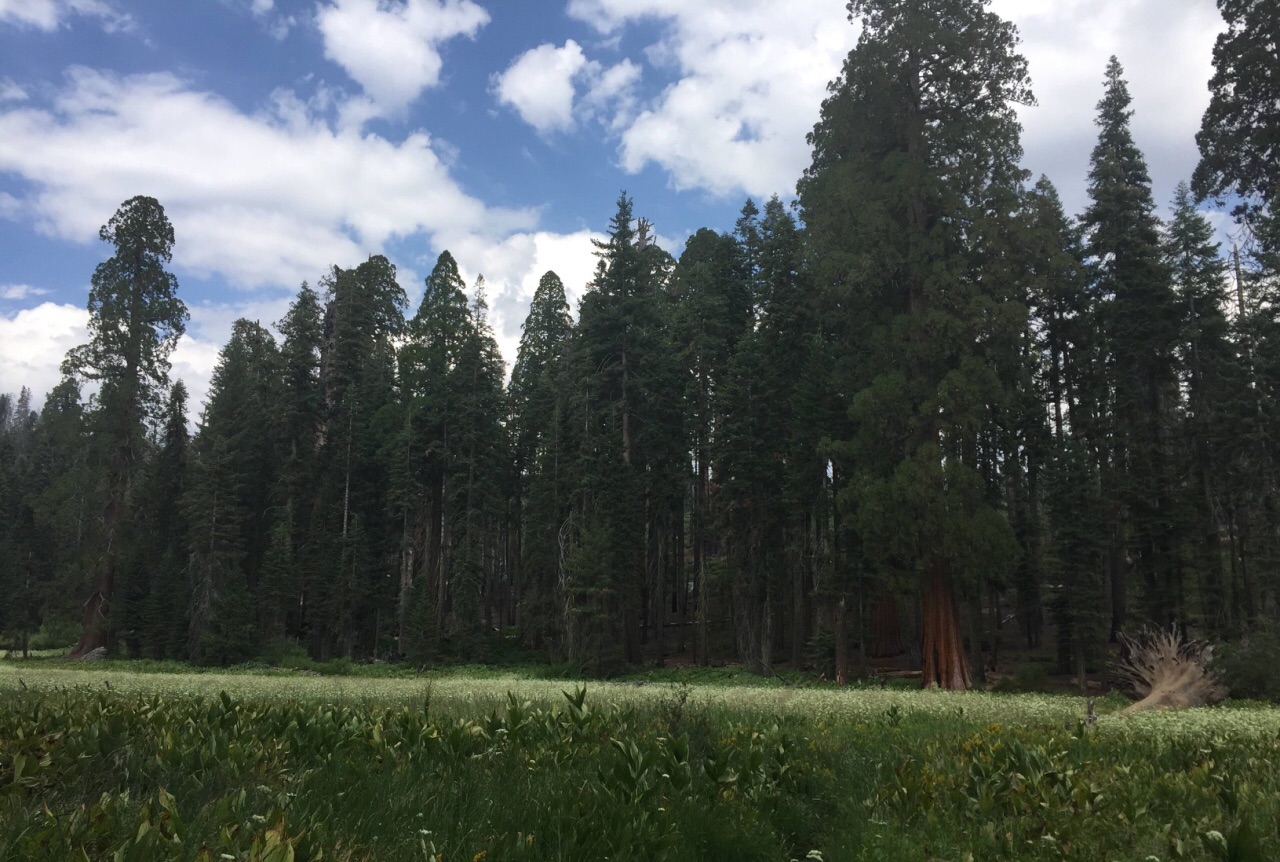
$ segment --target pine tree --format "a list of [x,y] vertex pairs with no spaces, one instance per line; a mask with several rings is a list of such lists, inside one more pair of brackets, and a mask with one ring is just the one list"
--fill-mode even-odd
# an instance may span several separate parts
[[403,416],[396,452],[396,496],[401,520],[400,573],[397,613],[403,638],[417,579],[424,579],[436,617],[431,623],[441,635],[449,605],[457,513],[450,498],[450,479],[455,473],[458,450],[457,423],[461,420],[460,401],[462,390],[459,368],[468,345],[474,337],[474,326],[468,310],[464,283],[452,254],[443,251],[425,284],[425,291],[416,315],[408,323],[406,341],[398,357]]
[[314,516],[310,520],[306,555],[299,563],[305,575],[301,628],[310,638],[312,654],[325,661],[336,652],[351,658],[358,651],[371,655],[388,647],[394,630],[395,602],[394,582],[385,575],[394,570],[399,525],[391,516],[386,497],[390,492],[390,457],[399,424],[396,390],[396,340],[404,332],[405,293],[396,280],[396,268],[384,257],[376,254],[352,270],[335,268],[324,282],[327,295],[321,365],[324,400],[317,452]]
[[1220,453],[1234,431],[1227,421],[1227,402],[1235,377],[1235,348],[1230,339],[1230,326],[1225,312],[1227,268],[1209,222],[1195,209],[1189,187],[1184,182],[1178,186],[1164,248],[1180,308],[1179,364],[1182,370],[1180,388],[1186,395],[1185,437],[1190,450],[1186,472],[1190,477],[1189,530],[1200,590],[1201,616],[1208,631],[1221,635],[1231,628],[1222,542],[1223,526],[1218,515],[1222,481]]
[[290,538],[309,534],[311,512],[309,502],[315,490],[317,464],[316,457],[322,420],[325,394],[321,377],[320,359],[324,341],[323,311],[318,293],[304,282],[285,316],[276,326],[282,337],[280,395],[275,421],[275,431],[279,436],[282,456],[280,497],[291,516]]
[[750,286],[737,271],[739,247],[730,236],[719,234],[704,228],[690,238],[676,268],[674,288],[674,322],[681,349],[684,379],[688,382],[685,398],[689,437],[694,459],[694,475],[691,512],[692,554],[697,600],[696,659],[703,667],[709,662],[707,621],[709,594],[707,573],[713,546],[714,515],[711,496],[712,450],[719,418],[715,394],[723,386],[729,361],[738,340],[745,334],[753,318]]
[[1083,218],[1101,306],[1099,319],[1106,336],[1111,439],[1102,481],[1116,529],[1108,567],[1112,590],[1112,638],[1126,625],[1128,576],[1124,559],[1130,554],[1143,589],[1146,618],[1163,626],[1183,617],[1181,568],[1175,556],[1176,498],[1171,471],[1170,424],[1176,404],[1175,350],[1179,315],[1163,253],[1146,164],[1130,133],[1131,100],[1120,63],[1113,57],[1107,67],[1104,97],[1098,104],[1099,141],[1092,154],[1089,181],[1090,205]]
[[522,328],[522,336],[508,391],[510,405],[516,487],[514,497],[516,549],[518,564],[518,623],[526,643],[535,648],[556,640],[556,620],[562,598],[559,594],[559,531],[568,515],[570,462],[569,433],[563,389],[573,325],[563,283],[553,271],[542,276]]
[[674,434],[670,400],[676,374],[672,348],[664,334],[668,314],[664,289],[670,258],[649,243],[647,222],[634,227],[631,200],[623,193],[610,224],[608,241],[596,243],[599,262],[594,280],[582,302],[573,359],[577,380],[574,421],[580,428],[578,464],[580,491],[574,506],[575,535],[566,537],[566,595],[571,623],[567,638],[571,656],[587,663],[598,673],[607,673],[625,662],[639,662],[648,598],[655,593],[654,571],[662,570],[654,525],[668,511],[672,490]]
[[507,619],[506,549],[502,541],[509,479],[509,450],[505,427],[505,365],[489,324],[483,276],[478,279],[470,309],[470,329],[456,368],[458,386],[455,443],[457,452],[450,484],[450,506],[456,514],[455,630],[460,658],[475,660],[482,655],[482,633]]
[[185,642],[189,587],[184,566],[188,547],[187,526],[182,513],[182,501],[186,490],[190,442],[187,424],[187,389],[180,380],[172,385],[162,419],[161,434],[152,457],[145,466],[136,520],[146,526],[136,558],[140,564],[129,573],[125,628],[135,633],[131,652],[161,658],[182,656]]
[[258,324],[242,319],[235,322],[230,340],[222,350],[211,382],[209,400],[196,438],[186,510],[190,525],[192,604],[188,645],[192,659],[204,663],[226,664],[245,659],[262,645],[251,601],[271,538],[272,491],[276,484],[277,447],[271,420],[280,372],[279,350],[271,334]]
[[1100,575],[1105,566],[1105,531],[1098,492],[1098,450],[1101,418],[1095,396],[1106,384],[1097,370],[1103,346],[1094,326],[1096,303],[1087,272],[1081,230],[1066,216],[1054,186],[1043,176],[1025,198],[1023,250],[1025,254],[1027,302],[1031,320],[1027,335],[1031,376],[1023,422],[1027,431],[1021,447],[1026,468],[1021,482],[1012,485],[1017,497],[1017,528],[1024,551],[1018,570],[1018,611],[1030,648],[1035,646],[1036,624],[1045,600],[1040,588],[1046,580],[1054,585],[1049,605],[1056,631],[1058,671],[1080,675],[1100,654],[1105,641],[1105,586]]

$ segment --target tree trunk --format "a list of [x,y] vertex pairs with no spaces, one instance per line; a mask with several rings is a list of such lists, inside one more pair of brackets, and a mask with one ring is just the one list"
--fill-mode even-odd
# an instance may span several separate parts
[[836,603],[833,615],[833,624],[835,639],[835,680],[838,685],[845,685],[848,675],[849,659],[848,636],[846,623],[847,599],[842,595]]
[[931,565],[932,573],[922,598],[922,684],[925,688],[935,686],[950,690],[968,690],[971,685],[970,671],[962,640],[957,605],[949,575],[942,560],[935,560]]
[[879,658],[891,657],[901,655],[906,649],[904,642],[897,598],[886,585],[877,599],[873,612],[871,628],[871,638],[868,650],[869,656]]

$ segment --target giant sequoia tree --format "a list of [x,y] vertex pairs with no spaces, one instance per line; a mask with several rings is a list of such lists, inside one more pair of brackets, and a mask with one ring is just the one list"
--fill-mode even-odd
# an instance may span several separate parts
[[118,563],[116,535],[128,513],[133,480],[144,445],[146,421],[155,415],[167,390],[169,358],[184,330],[188,314],[177,294],[177,279],[164,269],[172,257],[174,233],[162,206],[151,197],[136,197],[125,202],[99,232],[100,239],[115,246],[115,253],[94,270],[89,297],[90,342],[67,353],[63,371],[100,384],[94,421],[103,473],[105,503],[102,517],[107,535],[103,554],[95,573],[96,583],[84,606],[84,632],[73,653],[79,656],[105,644],[110,624],[110,610]]
[[984,490],[983,429],[1008,396],[991,355],[1022,328],[1016,315],[995,309],[1008,287],[990,261],[1023,180],[1015,105],[1031,103],[1025,60],[1016,52],[1016,29],[987,10],[984,0],[946,0],[907,4],[882,0],[853,0],[848,9],[864,26],[810,138],[815,153],[798,190],[828,304],[838,317],[840,349],[848,353],[834,385],[851,400],[852,437],[846,453],[851,485],[842,499],[879,571],[908,574],[920,583],[923,601],[922,654],[925,683],[965,689],[972,678],[962,642],[956,587],[971,588],[978,572],[1009,565],[1013,537]]
[[1200,199],[1234,196],[1236,217],[1254,225],[1280,195],[1280,140],[1275,133],[1280,124],[1280,8],[1264,0],[1218,0],[1217,4],[1228,26],[1218,37],[1213,52],[1214,74],[1209,83],[1211,98],[1196,139],[1203,157],[1194,174],[1194,190]]

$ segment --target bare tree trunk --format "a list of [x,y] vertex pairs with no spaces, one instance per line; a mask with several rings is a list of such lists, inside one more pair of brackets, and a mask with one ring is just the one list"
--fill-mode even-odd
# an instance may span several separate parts
[[957,604],[949,575],[942,560],[935,560],[931,565],[932,575],[923,595],[922,608],[922,686],[927,687],[936,686],[950,690],[966,690],[971,687],[970,669],[962,641]]
[[901,622],[897,598],[886,585],[876,601],[872,612],[871,635],[870,644],[868,648],[870,656],[880,658],[896,656],[904,652],[906,648],[903,642]]
[[835,680],[838,685],[844,685],[847,681],[849,665],[849,650],[848,635],[846,623],[847,609],[847,602],[845,596],[841,595],[835,605],[833,616],[833,624],[835,639]]

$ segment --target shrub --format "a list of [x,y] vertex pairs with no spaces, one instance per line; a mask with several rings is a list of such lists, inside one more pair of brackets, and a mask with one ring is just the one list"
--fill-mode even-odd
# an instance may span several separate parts
[[1004,693],[1042,693],[1050,690],[1049,665],[1041,663],[1028,663],[1018,667],[1012,675],[999,680],[993,688],[994,691]]
[[1280,626],[1268,625],[1252,632],[1237,643],[1225,644],[1218,648],[1212,666],[1216,675],[1228,688],[1233,697],[1264,699],[1280,703],[1280,651]]

